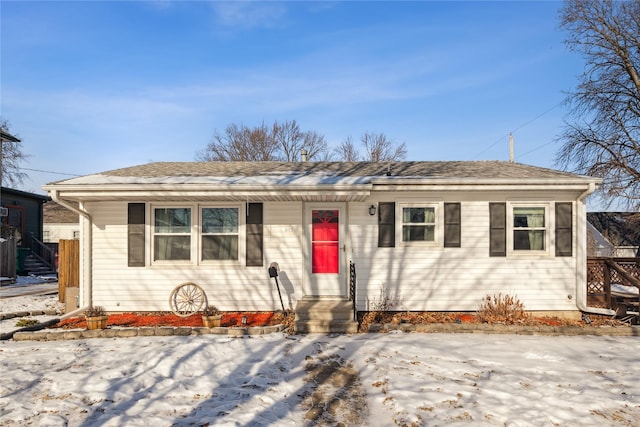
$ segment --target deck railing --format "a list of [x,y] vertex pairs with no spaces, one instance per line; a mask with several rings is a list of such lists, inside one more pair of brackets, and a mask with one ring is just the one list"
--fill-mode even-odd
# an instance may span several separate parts
[[[618,311],[622,308],[626,311],[626,302],[635,307],[636,312],[640,303],[640,257],[626,258],[590,257],[587,261],[587,304],[592,307],[606,308]],[[637,293],[632,290],[638,289]]]
[[39,259],[49,267],[52,271],[56,271],[55,251],[32,235],[31,236],[31,254]]

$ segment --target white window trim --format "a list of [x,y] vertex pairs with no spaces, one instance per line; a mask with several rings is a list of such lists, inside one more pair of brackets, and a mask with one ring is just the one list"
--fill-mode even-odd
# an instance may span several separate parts
[[[443,237],[444,215],[443,202],[427,201],[422,202],[418,201],[396,201],[396,213],[395,232],[397,245],[412,247],[423,247],[442,248],[444,245]],[[403,241],[403,208],[413,208],[411,207],[434,208],[435,219],[434,234],[434,241]]]
[[[197,206],[198,211],[197,228],[197,262],[201,265],[243,265],[246,261],[246,235],[245,231],[246,219],[246,204],[242,203],[215,203],[211,204],[202,204]],[[234,208],[238,209],[238,259],[232,260],[202,260],[202,239],[203,233],[201,232],[202,216],[202,210],[206,208]],[[203,234],[207,235],[211,234]]]
[[[150,230],[148,243],[149,265],[158,266],[191,265],[204,265],[208,266],[217,265],[243,265],[246,261],[246,234],[245,230],[246,218],[246,205],[243,203],[217,203],[197,204],[162,203],[149,205],[150,213],[150,222],[148,226]],[[202,236],[201,229],[203,208],[238,208],[238,260],[202,260]],[[155,209],[172,208],[178,209],[185,208],[191,209],[190,256],[190,260],[155,260]]]
[[[551,202],[511,202],[507,204],[507,252],[507,256],[520,258],[525,257],[547,257],[551,255],[551,248],[553,245],[551,229],[553,225],[551,219],[552,219]],[[514,250],[514,208],[544,208],[545,212],[545,222],[544,226],[545,230],[544,238],[545,246],[545,250]]]
[[[151,265],[186,265],[193,264],[194,254],[197,249],[197,245],[194,245],[194,236],[197,235],[196,221],[194,213],[197,209],[197,205],[187,204],[154,204],[150,206],[150,248],[149,250]],[[190,260],[155,260],[155,239],[156,235],[164,235],[167,233],[155,233],[155,213],[156,209],[167,209],[165,208],[182,209],[191,209],[191,224],[189,236],[190,236]],[[187,235],[177,233],[173,235]]]

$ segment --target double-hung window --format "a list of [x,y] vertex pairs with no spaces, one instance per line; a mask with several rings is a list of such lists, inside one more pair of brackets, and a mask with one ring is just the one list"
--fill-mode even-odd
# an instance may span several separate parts
[[513,246],[513,251],[547,251],[547,215],[545,206],[514,206],[512,210]]
[[[128,235],[129,266],[144,266],[148,258],[153,263],[165,266],[174,262],[181,264],[189,263],[193,265],[242,262],[249,266],[263,266],[263,203],[248,203],[246,210],[242,203],[188,204],[180,206],[172,205],[153,205],[147,209],[142,203],[130,203],[128,209]],[[145,255],[145,245],[151,244],[151,256]],[[145,221],[146,211],[152,216],[149,222]],[[145,230],[151,230],[150,238],[145,237]]]
[[163,207],[154,209],[154,261],[162,261],[191,260],[191,208],[185,208]]
[[435,206],[405,206],[401,206],[402,212],[402,242],[436,242],[436,210]]
[[201,211],[202,220],[201,229],[201,252],[203,261],[210,260],[238,260],[239,234],[239,209],[236,207],[204,207]]

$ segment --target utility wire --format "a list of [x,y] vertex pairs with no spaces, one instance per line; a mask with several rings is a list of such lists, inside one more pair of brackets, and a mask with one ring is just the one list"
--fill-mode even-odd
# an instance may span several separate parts
[[22,167],[17,169],[21,170],[25,170],[29,171],[45,173],[61,175],[77,177],[84,176],[82,175],[59,172],[36,169],[32,169]]
[[[488,151],[492,148],[497,144],[514,132],[523,128],[527,126],[540,118],[558,107],[564,103],[564,99],[535,117],[520,125],[514,129],[510,132],[500,137],[486,148],[475,156],[472,160],[475,160],[483,154]],[[550,143],[546,143],[541,145],[524,154],[528,154]]]
[[526,152],[519,155],[518,157],[522,158],[523,157],[536,151],[544,147],[554,143],[556,141],[552,141],[545,143],[534,148]]

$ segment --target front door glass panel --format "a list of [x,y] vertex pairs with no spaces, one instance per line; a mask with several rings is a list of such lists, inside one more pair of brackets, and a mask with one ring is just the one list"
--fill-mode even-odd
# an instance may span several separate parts
[[339,273],[339,210],[312,210],[312,273],[319,274],[335,274]]

